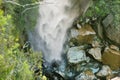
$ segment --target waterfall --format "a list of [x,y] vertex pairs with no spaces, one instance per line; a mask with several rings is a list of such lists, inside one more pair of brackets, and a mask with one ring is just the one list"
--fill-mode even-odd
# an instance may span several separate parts
[[83,4],[79,4],[83,2],[80,1],[83,1],[85,4],[85,1],[89,1],[90,0],[43,0],[43,2],[44,4],[39,5],[39,15],[35,29],[35,31],[34,33],[30,33],[29,37],[32,45],[34,49],[34,50],[38,51],[42,51],[44,57],[46,61],[50,62],[54,60],[61,60],[62,51],[63,49],[63,45],[67,37],[66,35],[67,31],[72,25],[73,21],[80,15],[78,14],[82,14],[83,11],[82,11],[84,8],[83,9],[79,7]]

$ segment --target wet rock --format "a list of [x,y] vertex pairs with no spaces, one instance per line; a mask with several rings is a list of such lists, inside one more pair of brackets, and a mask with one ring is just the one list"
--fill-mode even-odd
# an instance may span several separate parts
[[97,73],[97,76],[104,77],[102,76],[107,76],[112,74],[112,71],[109,66],[104,65],[103,67],[102,65],[102,69]]
[[91,70],[87,70],[77,76],[76,78],[75,76],[75,80],[92,80],[96,79],[96,78],[92,71]]
[[100,65],[98,63],[92,62],[88,62],[90,63],[87,63],[83,65],[83,62],[81,65],[81,69],[80,67],[81,71],[82,72],[88,70],[90,70],[94,73],[98,72],[100,68],[99,69]]
[[85,24],[85,25],[78,29],[71,29],[71,40],[70,41],[74,43],[81,44],[91,44],[94,38],[96,33],[95,32],[89,24]]
[[[73,76],[75,76],[75,73],[72,72],[71,71],[66,72],[66,76],[70,78],[73,78]],[[70,80],[72,80],[72,79],[70,79]],[[69,79],[68,79],[69,80]]]
[[99,70],[99,68],[89,68],[91,69],[93,73],[97,73]]
[[69,63],[71,63],[76,64],[86,60],[86,56],[85,52],[82,48],[84,47],[82,46],[78,47],[72,47],[68,50],[67,57]]
[[[55,76],[56,75],[57,80],[60,79],[64,80],[66,77],[64,73],[60,71],[55,71],[53,72]],[[56,79],[55,78],[55,80],[56,80]]]
[[102,61],[101,48],[93,48],[89,49],[88,53],[92,55],[96,60],[101,61]]
[[109,65],[111,68],[112,69],[119,69],[120,67],[120,51],[115,50],[108,47],[107,47],[103,53],[102,58],[102,62],[105,64]]

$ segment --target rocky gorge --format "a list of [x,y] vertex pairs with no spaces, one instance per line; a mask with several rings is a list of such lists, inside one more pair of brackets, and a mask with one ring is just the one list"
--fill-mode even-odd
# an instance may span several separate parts
[[[115,30],[117,29],[114,26],[114,22],[115,18],[113,14],[109,13],[110,14],[106,14],[103,18],[102,16],[99,18],[94,16],[90,17],[91,18],[85,16],[84,18],[81,19],[84,19],[77,22],[70,28],[68,33],[69,35],[65,45],[67,46],[64,51],[65,54],[64,54],[62,58],[64,60],[61,62],[57,61],[53,62],[53,64],[49,70],[47,66],[43,68],[45,69],[44,73],[47,74],[48,78],[51,80],[120,80],[120,39],[119,35],[120,29]],[[88,13],[86,11],[86,13],[85,15]],[[95,4],[94,1],[93,4]],[[118,27],[120,26],[118,25],[117,25]],[[89,11],[89,8],[88,9]]]
[[[52,79],[56,80],[119,80],[120,76],[120,52],[119,47],[113,44],[106,44],[100,40],[100,39],[97,35],[95,31],[93,30],[91,25],[90,24],[86,24],[83,26],[80,27],[82,28],[77,28],[78,26],[73,27],[70,32],[70,38],[68,42],[68,46],[66,53],[67,51],[66,58],[66,62],[64,64],[60,65],[58,64],[61,64],[58,62],[54,63],[53,69],[53,73],[54,71],[56,72],[52,75],[57,74],[60,76],[52,76]],[[118,78],[119,79],[114,79],[114,78]],[[59,65],[59,68],[58,67]]]
[[120,0],[0,0],[0,80],[120,80]]

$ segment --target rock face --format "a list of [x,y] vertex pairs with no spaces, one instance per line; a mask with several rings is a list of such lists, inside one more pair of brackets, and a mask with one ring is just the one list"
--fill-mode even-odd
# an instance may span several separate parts
[[120,68],[120,51],[114,50],[116,49],[112,49],[108,47],[107,47],[104,52],[102,58],[102,62],[105,64],[109,65],[111,68],[112,69],[116,69]]
[[93,48],[89,50],[88,53],[92,55],[96,60],[101,61],[102,61],[101,48]]
[[86,60],[86,58],[85,51],[81,49],[83,48],[81,46],[79,47],[72,47],[68,50],[67,57],[69,63],[71,63],[76,64]]
[[102,22],[102,23],[104,27],[106,37],[116,44],[119,45],[120,45],[120,28],[119,30],[120,26],[120,25],[116,26],[113,25],[113,18],[114,18],[112,14],[109,14]]
[[71,42],[79,44],[91,44],[94,38],[96,33],[95,32],[89,24],[85,24],[85,25],[78,29],[72,29],[71,32]]

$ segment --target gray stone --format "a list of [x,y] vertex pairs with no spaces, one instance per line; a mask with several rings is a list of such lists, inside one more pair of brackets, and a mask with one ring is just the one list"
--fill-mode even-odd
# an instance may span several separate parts
[[83,47],[79,46],[81,47],[72,47],[68,50],[67,57],[69,63],[71,63],[75,64],[79,63],[83,61],[86,61],[86,56],[85,52],[82,48],[84,47],[82,46]]

